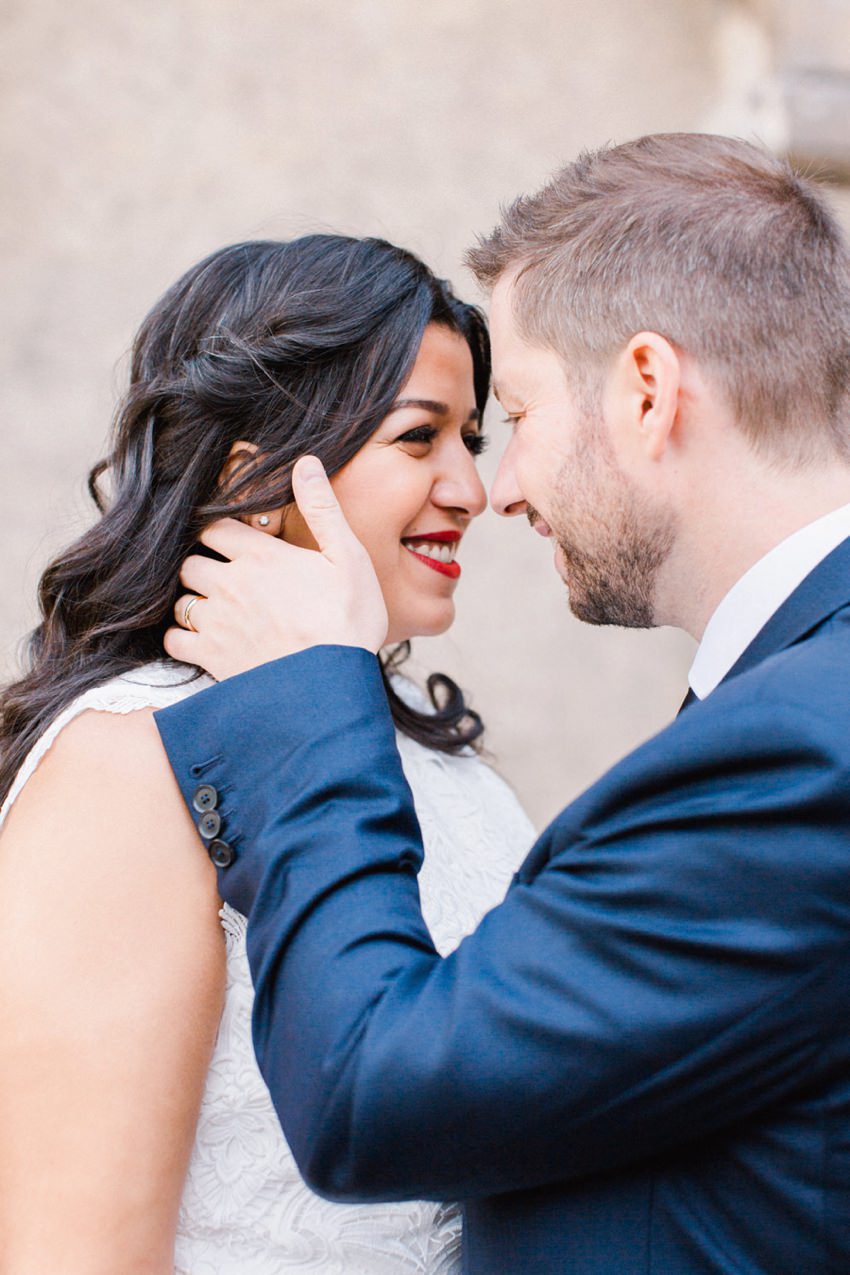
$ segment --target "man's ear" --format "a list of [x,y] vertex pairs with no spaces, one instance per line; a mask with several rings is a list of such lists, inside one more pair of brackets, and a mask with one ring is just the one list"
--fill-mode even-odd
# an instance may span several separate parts
[[[243,440],[237,440],[232,446],[219,476],[219,484],[225,491],[236,472],[257,453],[258,449],[256,444]],[[281,535],[283,524],[283,508],[257,514],[245,515],[242,520],[257,529],[277,537]]]
[[680,358],[673,346],[666,338],[655,332],[644,331],[634,335],[618,357],[615,373],[619,420],[625,424],[629,443],[639,448],[648,459],[656,461],[661,458],[669,442],[678,415],[681,378]]

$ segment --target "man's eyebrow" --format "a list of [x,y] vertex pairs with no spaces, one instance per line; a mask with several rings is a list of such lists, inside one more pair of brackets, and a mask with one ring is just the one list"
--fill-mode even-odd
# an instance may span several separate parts
[[[450,410],[447,404],[433,400],[416,398],[402,398],[397,400],[390,409],[391,412],[408,408],[418,408],[436,415],[445,416],[449,415]],[[471,411],[468,417],[468,421],[479,421],[481,412],[476,408]]]

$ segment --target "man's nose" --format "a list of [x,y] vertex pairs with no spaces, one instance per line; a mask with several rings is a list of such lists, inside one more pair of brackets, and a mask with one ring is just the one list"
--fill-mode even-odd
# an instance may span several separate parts
[[509,443],[502,455],[490,494],[490,503],[495,512],[501,516],[510,517],[525,513],[528,505],[519,487],[514,469],[511,443]]

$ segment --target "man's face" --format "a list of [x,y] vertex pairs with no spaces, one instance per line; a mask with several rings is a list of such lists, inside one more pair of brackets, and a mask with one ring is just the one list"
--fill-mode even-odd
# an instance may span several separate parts
[[568,588],[571,609],[578,618],[596,624],[650,627],[654,624],[654,587],[658,572],[673,546],[675,523],[673,514],[628,476],[618,463],[601,405],[605,398],[605,384],[584,403],[569,384],[561,358],[551,351],[527,343],[517,329],[512,308],[512,282],[509,276],[498,281],[492,296],[491,327],[495,391],[513,429],[492,489],[491,502],[497,512],[510,517],[524,512],[537,532],[553,539],[555,566]]

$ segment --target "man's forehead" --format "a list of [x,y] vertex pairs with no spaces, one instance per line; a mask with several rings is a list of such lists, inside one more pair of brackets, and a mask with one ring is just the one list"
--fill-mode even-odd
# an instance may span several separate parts
[[522,398],[521,383],[507,377],[500,377],[494,368],[494,375],[492,387],[494,396],[502,405],[517,401]]
[[520,390],[524,379],[523,368],[529,349],[517,329],[512,306],[513,277],[503,275],[497,281],[492,291],[490,309],[490,328],[493,364],[494,388],[500,401],[503,393]]
[[530,400],[562,394],[567,390],[565,371],[560,358],[552,351],[520,342],[512,349],[501,354],[494,347],[493,356],[493,391],[497,399],[502,405],[514,408],[524,405]]
[[493,381],[494,393],[500,403],[516,407],[544,392],[549,394],[563,390],[564,371],[560,358],[550,349],[530,342],[520,330],[513,310],[514,274],[510,273],[500,276],[491,293],[490,317]]
[[514,327],[513,304],[513,274],[503,274],[497,280],[492,290],[490,300],[490,326],[497,335],[507,335],[513,331]]

